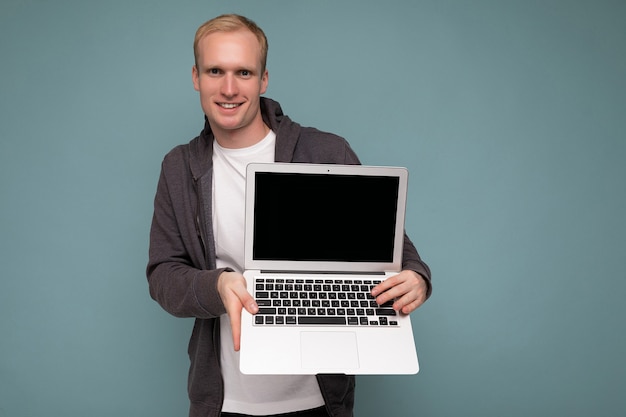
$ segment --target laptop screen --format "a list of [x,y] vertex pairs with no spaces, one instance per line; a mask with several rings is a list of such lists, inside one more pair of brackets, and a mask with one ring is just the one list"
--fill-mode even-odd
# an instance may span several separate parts
[[330,175],[315,173],[272,172],[255,172],[253,240],[252,259],[257,260],[327,262],[393,262],[399,187],[399,178],[394,176],[360,175]]

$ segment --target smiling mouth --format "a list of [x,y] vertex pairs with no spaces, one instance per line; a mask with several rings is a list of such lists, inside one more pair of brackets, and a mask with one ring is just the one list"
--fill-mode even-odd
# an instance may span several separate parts
[[218,103],[219,106],[225,109],[233,109],[240,106],[242,105],[238,103]]

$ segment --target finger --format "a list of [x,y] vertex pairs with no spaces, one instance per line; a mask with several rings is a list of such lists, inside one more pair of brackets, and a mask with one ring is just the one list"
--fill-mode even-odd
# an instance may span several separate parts
[[425,302],[426,298],[426,290],[424,286],[418,285],[398,299],[394,303],[393,307],[396,311],[400,311],[405,314],[409,314],[411,312],[415,310],[419,307]]
[[409,314],[415,310],[423,303],[418,300],[414,301],[401,307],[400,311],[404,314],[408,315]]
[[241,324],[241,309],[236,310],[238,311],[229,312],[229,316],[231,325],[231,329],[233,337],[234,350],[239,352],[240,348]]
[[371,292],[373,296],[377,296],[383,293],[388,290],[394,286],[398,284],[399,276],[395,275],[383,281],[379,284],[374,287]]
[[401,294],[399,292],[397,289],[389,289],[380,295],[375,298],[376,303],[380,305],[384,304],[392,300]]
[[423,304],[425,300],[425,295],[422,293],[418,293],[417,295],[413,292],[402,297],[395,302],[393,307],[396,311],[400,311],[404,314],[408,314],[415,310]]
[[384,304],[389,301],[401,296],[410,290],[410,287],[406,285],[405,281],[401,275],[396,275],[391,277],[384,281],[372,290],[372,295],[376,297],[376,301],[379,305]]
[[241,327],[241,319],[242,315],[241,312],[243,307],[251,314],[256,314],[258,311],[258,306],[255,300],[248,292],[244,286],[242,287],[238,287],[234,290],[239,302],[238,307],[231,315],[229,312],[233,337],[234,351],[240,351]]
[[394,302],[393,308],[398,312],[405,304],[409,303],[412,299],[410,296],[410,287],[403,285],[398,285],[388,290],[376,298],[376,302],[380,305],[384,304],[390,301]]
[[258,311],[258,305],[255,300],[250,293],[248,293],[245,289],[238,294],[238,295],[242,305],[250,314],[256,314]]

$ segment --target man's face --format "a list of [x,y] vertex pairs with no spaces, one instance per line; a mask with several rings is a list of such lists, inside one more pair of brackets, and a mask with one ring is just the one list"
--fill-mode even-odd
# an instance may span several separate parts
[[260,95],[266,92],[268,81],[268,72],[261,69],[260,50],[259,44],[254,34],[246,30],[240,30],[235,32],[216,32],[201,39],[198,45],[199,51],[197,65],[193,67],[192,76],[194,87],[200,94],[201,106],[220,145],[227,147],[237,147],[246,146],[263,138],[266,132],[260,113]]

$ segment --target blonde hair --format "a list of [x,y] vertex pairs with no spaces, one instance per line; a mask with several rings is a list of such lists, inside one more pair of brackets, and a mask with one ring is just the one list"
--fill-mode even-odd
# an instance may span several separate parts
[[259,42],[260,48],[260,59],[263,73],[265,71],[268,51],[268,44],[267,39],[262,29],[253,21],[243,16],[235,14],[225,14],[214,18],[206,22],[199,27],[196,32],[194,42],[194,57],[197,68],[199,55],[198,45],[201,39],[212,33],[221,32],[233,32],[239,30],[248,30],[256,36]]

